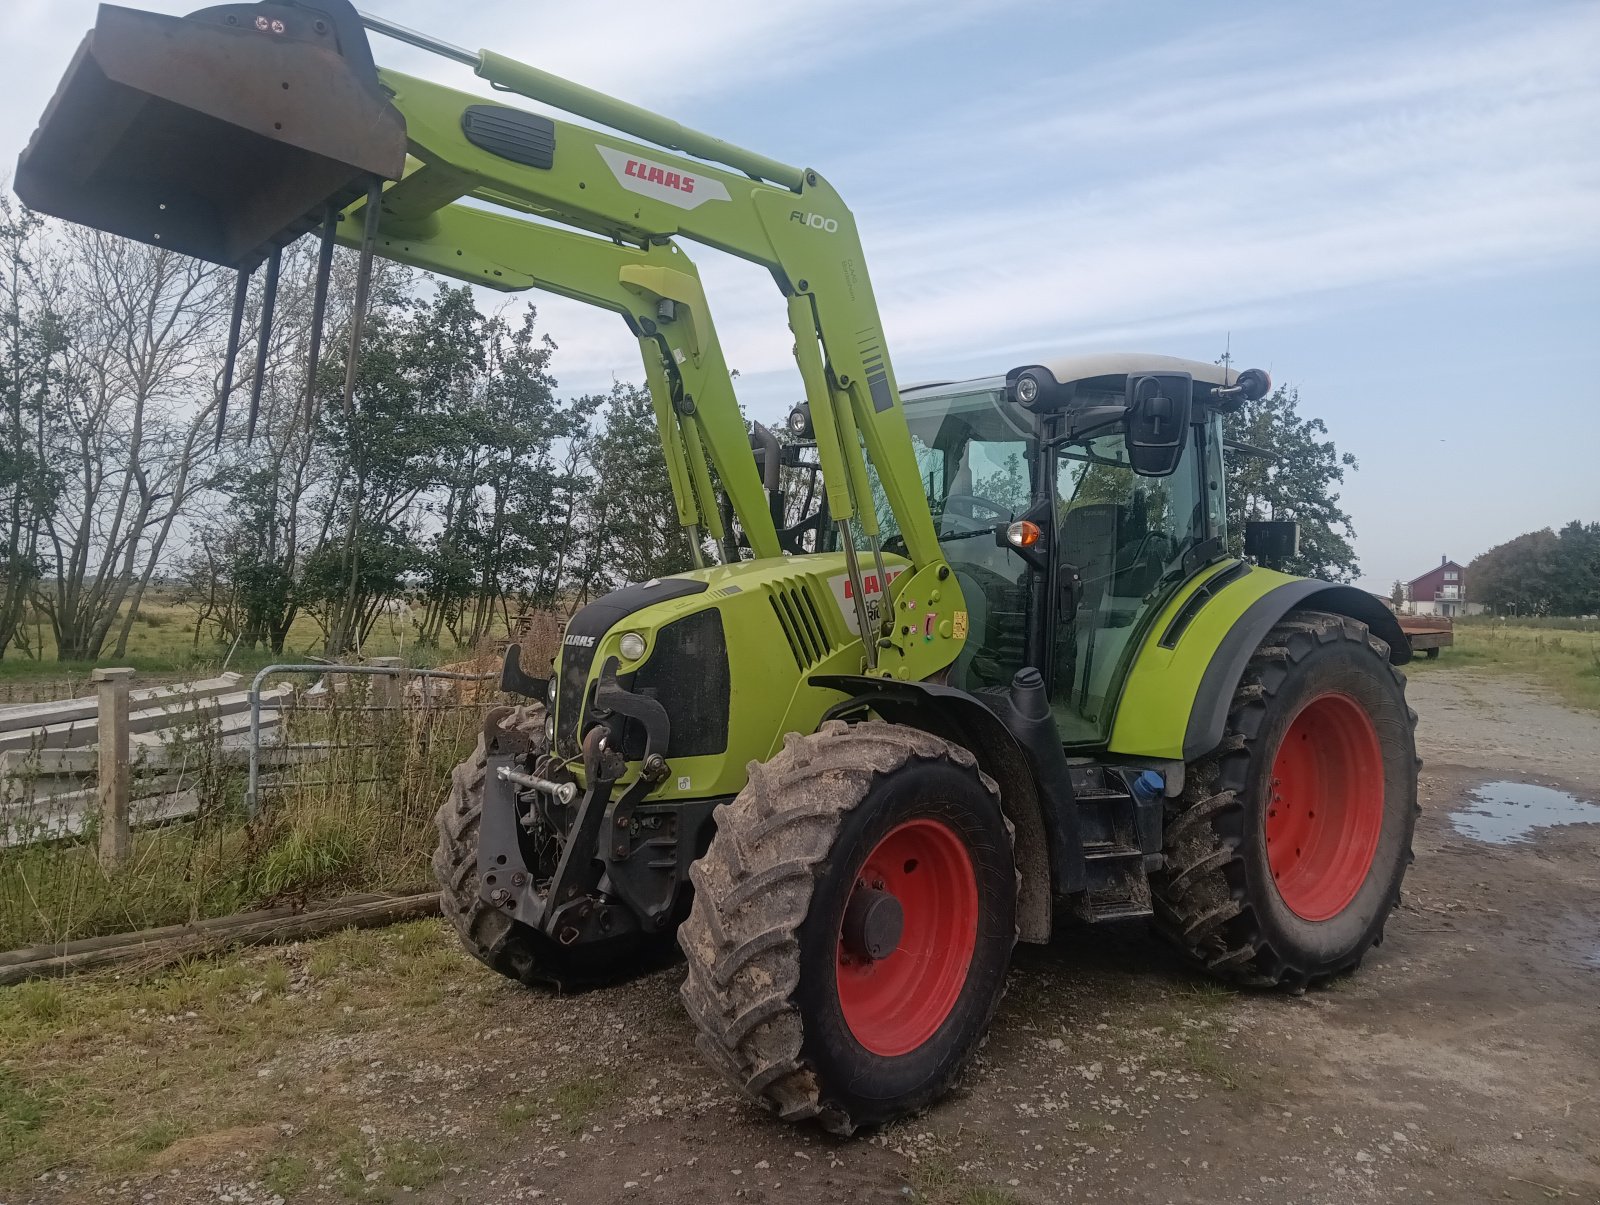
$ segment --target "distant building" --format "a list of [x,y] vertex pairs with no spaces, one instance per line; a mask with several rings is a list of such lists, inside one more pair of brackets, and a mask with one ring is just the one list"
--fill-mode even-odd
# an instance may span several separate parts
[[1401,613],[1415,615],[1435,615],[1448,617],[1481,614],[1484,610],[1483,605],[1469,600],[1467,592],[1466,572],[1464,567],[1446,557],[1442,557],[1440,565],[1413,579],[1403,587],[1404,597],[1399,608]]

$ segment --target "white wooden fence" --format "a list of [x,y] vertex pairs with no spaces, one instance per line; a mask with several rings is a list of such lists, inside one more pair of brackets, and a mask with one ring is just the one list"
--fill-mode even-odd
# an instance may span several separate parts
[[[199,801],[191,786],[199,757],[245,766],[249,758],[251,697],[237,672],[174,686],[134,689],[135,670],[110,667],[94,671],[95,695],[63,701],[0,708],[0,846],[82,833],[91,816],[99,816],[99,855],[111,867],[128,857],[130,826],[183,816],[195,810]],[[294,695],[286,685],[262,693],[261,727],[275,728]]]

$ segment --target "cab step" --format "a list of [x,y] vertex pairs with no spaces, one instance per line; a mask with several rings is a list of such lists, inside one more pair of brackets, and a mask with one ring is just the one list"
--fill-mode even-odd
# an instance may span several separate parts
[[1161,812],[1161,798],[1142,799],[1131,789],[1129,773],[1119,768],[1089,763],[1072,766],[1073,789],[1084,860],[1086,889],[1071,898],[1073,912],[1080,920],[1091,923],[1151,916],[1152,908],[1148,871],[1159,863]]

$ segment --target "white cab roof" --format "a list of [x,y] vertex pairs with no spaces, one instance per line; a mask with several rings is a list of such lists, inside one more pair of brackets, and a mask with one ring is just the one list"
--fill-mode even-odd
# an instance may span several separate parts
[[[1238,371],[1225,371],[1221,365],[1169,356],[1134,352],[1111,352],[1046,359],[1039,362],[1062,384],[1097,378],[1148,372],[1187,372],[1198,382],[1214,385],[1228,385],[1237,380]],[[1004,376],[991,376],[962,380],[942,380],[921,382],[903,387],[901,393],[960,385],[979,387],[996,387],[1004,382]]]

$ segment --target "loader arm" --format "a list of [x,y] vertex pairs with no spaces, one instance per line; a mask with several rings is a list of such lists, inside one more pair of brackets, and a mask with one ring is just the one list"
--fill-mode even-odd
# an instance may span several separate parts
[[[695,264],[672,242],[630,246],[461,204],[449,204],[415,221],[386,218],[380,227],[378,252],[387,259],[506,292],[539,289],[618,313],[639,341],[679,521],[688,530],[698,558],[700,528],[721,544],[726,534],[706,463],[708,454],[756,558],[781,556],[778,538]],[[360,220],[341,222],[337,240],[350,247],[360,247]]]
[[[668,360],[646,362],[681,517],[716,528],[707,451],[758,551],[772,550],[741,420],[695,275],[651,255],[680,236],[767,267],[783,296],[818,450],[829,514],[839,526],[867,672],[920,680],[951,664],[963,645],[967,617],[959,586],[940,549],[854,220],[835,190],[815,171],[785,165],[491,51],[469,52],[358,13],[347,0],[263,0],[212,7],[179,19],[106,4],[17,168],[16,189],[32,207],[235,267],[241,272],[228,360],[238,346],[247,272],[268,264],[261,336],[269,333],[281,249],[312,228],[362,248],[351,341],[360,340],[366,281],[374,255],[428,257],[432,270],[493,286],[562,276],[534,270],[536,259],[495,266],[507,246],[577,246],[536,235],[517,242],[518,215],[594,233],[642,257],[580,279],[546,279],[625,313],[639,336],[657,338]],[[367,28],[467,65],[491,85],[608,128],[601,130],[515,108],[374,65]],[[879,502],[892,516],[911,567],[889,583],[879,532]],[[865,598],[881,590],[892,601],[873,628]],[[864,535],[873,561],[864,570],[856,546]],[[260,400],[258,372],[250,407],[252,423]]]
[[[384,192],[380,225],[425,221],[443,206],[466,200],[509,208],[644,247],[680,236],[766,266],[786,299],[795,354],[815,430],[830,514],[841,526],[856,599],[866,596],[850,521],[856,520],[872,545],[875,576],[884,577],[870,467],[902,538],[913,570],[896,580],[892,594],[901,614],[890,612],[877,641],[865,641],[868,665],[898,676],[925,677],[955,659],[963,602],[938,544],[853,217],[834,189],[814,171],[790,168],[753,156],[512,60],[485,51],[475,58],[477,73],[495,86],[600,121],[630,128],[779,178],[783,184],[739,174],[583,126],[486,103],[473,95],[382,68],[378,76],[406,123],[409,154],[422,165]],[[731,394],[695,400],[698,407],[732,404]]]

